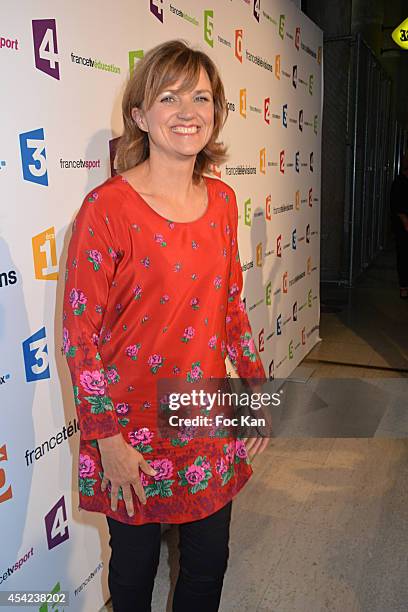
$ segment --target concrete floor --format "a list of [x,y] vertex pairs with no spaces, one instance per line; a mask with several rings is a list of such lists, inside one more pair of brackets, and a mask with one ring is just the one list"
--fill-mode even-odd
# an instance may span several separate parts
[[[234,501],[231,529],[230,560],[225,580],[220,612],[404,612],[408,609],[408,343],[408,303],[399,299],[392,254],[386,253],[364,276],[361,282],[351,292],[335,289],[323,292],[322,302],[339,306],[338,312],[321,313],[321,341],[294,375],[292,385],[301,408],[282,421],[278,437],[272,439],[267,450],[253,461],[254,475]],[[161,559],[153,597],[153,612],[170,612],[171,590],[177,576],[177,528],[173,526],[164,533]]]

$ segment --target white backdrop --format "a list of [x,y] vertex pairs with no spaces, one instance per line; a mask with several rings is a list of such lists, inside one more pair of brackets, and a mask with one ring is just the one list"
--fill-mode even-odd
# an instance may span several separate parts
[[231,111],[222,137],[230,146],[230,160],[215,172],[235,188],[240,212],[239,245],[244,274],[244,296],[259,353],[269,376],[286,377],[317,342],[319,313],[320,172],[322,87],[322,32],[288,0],[244,0],[190,1],[130,0],[57,3],[50,0],[3,0],[0,40],[2,138],[0,152],[1,209],[0,214],[0,517],[1,521],[0,590],[69,590],[71,611],[96,611],[107,598],[107,532],[104,518],[77,511],[77,456],[78,432],[68,370],[61,354],[61,306],[66,250],[71,223],[85,194],[111,174],[109,143],[121,134],[121,98],[129,69],[147,49],[170,38],[184,38],[209,53],[219,66]]

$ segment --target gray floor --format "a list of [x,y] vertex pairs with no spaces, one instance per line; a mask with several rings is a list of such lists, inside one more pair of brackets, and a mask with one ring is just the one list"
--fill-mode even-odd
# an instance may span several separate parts
[[[281,420],[279,436],[272,439],[267,450],[254,460],[254,476],[234,501],[231,530],[230,561],[225,580],[220,612],[406,612],[408,607],[408,431],[407,387],[408,383],[408,303],[399,300],[391,254],[385,254],[351,293],[335,289],[323,292],[323,302],[337,312],[322,312],[321,341],[294,375],[291,386],[300,407]],[[161,559],[153,597],[153,612],[170,612],[171,590],[177,576],[177,529],[173,527],[164,533]]]

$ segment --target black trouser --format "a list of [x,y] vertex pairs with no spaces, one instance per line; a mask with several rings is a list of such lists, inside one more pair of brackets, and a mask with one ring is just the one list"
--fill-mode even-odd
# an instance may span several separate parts
[[395,233],[396,243],[397,265],[397,269],[399,280],[399,287],[408,287],[408,232],[402,228],[398,228],[398,229]]
[[[180,570],[173,598],[173,612],[218,612],[223,582],[229,556],[229,532],[232,504],[232,499],[227,505],[206,518],[178,525],[179,533]],[[142,525],[128,525],[107,517],[110,534],[111,555],[108,581],[114,612],[151,612],[151,602],[154,582],[159,562],[161,539],[161,523],[150,523]]]

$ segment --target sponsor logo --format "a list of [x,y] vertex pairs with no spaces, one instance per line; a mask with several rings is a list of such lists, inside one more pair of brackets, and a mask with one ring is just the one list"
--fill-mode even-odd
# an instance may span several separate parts
[[0,171],[4,168],[6,167],[6,161],[4,160],[0,160]]
[[265,205],[265,217],[267,220],[271,220],[271,194],[267,195]]
[[267,173],[266,172],[266,151],[265,147],[261,149],[260,150],[260,172],[263,174]]
[[22,557],[17,561],[10,567],[7,568],[4,572],[0,573],[0,584],[2,583],[16,571],[18,571],[22,566],[28,559],[33,556],[33,547],[31,547],[31,549]]
[[163,0],[150,0],[150,11],[162,24],[164,20],[163,1]]
[[69,538],[68,523],[64,495],[62,496],[51,509],[44,518],[48,547],[49,550],[56,547]]
[[302,345],[305,345],[306,343],[306,338],[305,327],[303,327],[301,331],[301,341]]
[[88,584],[94,577],[103,567],[103,562],[101,561],[98,565],[89,575],[82,583],[79,587],[74,590],[74,595],[77,596]]
[[259,242],[256,246],[256,265],[258,266],[262,266],[263,257],[262,254],[262,242]]
[[284,36],[285,26],[285,15],[283,14],[281,14],[279,18],[279,22],[278,31],[279,35],[283,41]]
[[58,80],[60,79],[58,51],[57,34],[56,23],[55,19],[44,19],[42,20],[33,20],[32,25],[35,65],[37,69]]
[[9,49],[19,50],[18,45],[19,43],[17,39],[11,39],[1,36],[0,39],[0,49],[6,48]]
[[8,285],[12,285],[16,284],[17,280],[18,280],[16,271],[15,270],[11,270],[7,272],[0,272],[0,288],[7,287]]
[[299,210],[300,208],[300,192],[298,189],[295,193],[295,206],[296,210]]
[[309,289],[307,296],[307,304],[310,309],[312,306],[312,289]]
[[142,49],[138,49],[140,50],[129,51],[129,69],[130,75],[132,75],[137,61],[143,58],[144,56],[144,52]]
[[254,0],[253,7],[253,15],[254,17],[257,21],[259,24],[260,18],[260,0]]
[[240,111],[240,115],[245,118],[246,118],[247,98],[247,91],[244,87],[244,89],[240,89],[239,95]]
[[282,234],[281,234],[277,236],[276,243],[276,253],[277,257],[282,257]]
[[265,289],[265,302],[267,306],[270,306],[272,303],[271,295],[272,291],[272,285],[271,281],[269,281],[266,286]]
[[[13,496],[12,489],[11,485],[8,484],[5,469],[2,467],[0,467],[0,503],[10,500]],[[7,449],[4,443],[0,448],[0,465],[8,461]]]
[[281,152],[280,150],[279,163],[279,168],[281,173],[284,174],[285,168],[285,152],[283,149]]
[[317,59],[317,61],[319,65],[321,64],[322,56],[322,48],[320,45],[318,48]]
[[292,315],[293,321],[297,321],[297,301],[295,301],[293,305],[292,311]]
[[256,174],[257,170],[256,171],[256,167],[245,165],[247,166],[242,165],[239,165],[234,167],[226,166],[225,171],[227,175]]
[[292,241],[291,239],[292,250],[296,250],[297,246],[297,232],[295,227],[292,232]]
[[77,420],[75,417],[72,424],[70,420],[67,428],[64,424],[62,429],[34,449],[25,451],[26,468],[33,464],[33,460],[37,461],[53,450],[73,435],[79,431],[79,425]]
[[309,94],[312,95],[313,95],[313,87],[314,79],[313,74],[310,74],[309,77]]
[[287,117],[288,107],[287,103],[285,103],[282,108],[282,123],[283,127],[287,128]]
[[309,166],[310,172],[313,172],[314,170],[314,155],[313,150],[310,154],[309,159]]
[[285,271],[282,277],[282,293],[285,294],[288,292],[288,273],[289,272]]
[[242,55],[242,45],[243,31],[242,29],[238,29],[236,30],[235,31],[235,57],[242,63],[243,56]]
[[275,58],[275,77],[279,80],[280,80],[281,72],[281,57],[279,53]]
[[305,277],[305,273],[303,270],[303,272],[298,274],[293,278],[289,281],[289,286],[292,286],[300,280]]
[[291,340],[288,345],[288,357],[289,359],[293,359],[294,354],[293,349],[293,340]]
[[48,178],[46,160],[46,155],[44,133],[43,127],[19,135],[22,164],[23,178],[28,181],[42,185],[48,186]]
[[57,254],[56,250],[55,227],[51,227],[32,238],[32,245],[34,265],[35,274],[35,278],[41,280],[58,280],[58,275]]
[[246,58],[249,61],[271,72],[273,72],[273,66],[268,62],[259,56],[255,55],[251,53],[246,50],[245,52]]
[[299,130],[302,131],[303,131],[303,109],[300,109],[299,112],[298,118],[298,122]]
[[264,99],[264,120],[269,126],[270,122],[270,98],[268,97]]
[[119,75],[121,71],[120,67],[113,64],[108,64],[103,62],[99,60],[92,59],[91,57],[87,57],[79,56],[71,52],[71,62],[80,65],[103,71],[111,72]]
[[313,125],[314,129],[314,133],[317,134],[318,124],[318,116],[316,115],[314,115],[314,120]]
[[262,328],[259,333],[258,336],[258,348],[259,352],[263,352],[264,350],[264,328]]
[[245,225],[251,226],[251,198],[248,198],[244,203],[244,221]]
[[235,103],[227,101],[227,107],[229,112],[235,112],[236,108],[235,107]]
[[297,88],[297,65],[294,65],[292,71],[292,84],[295,89]]
[[217,39],[219,43],[224,45],[230,48],[232,48],[231,42],[222,37],[218,35],[217,34]]
[[296,49],[299,51],[300,47],[300,34],[301,32],[300,27],[296,27],[295,34],[295,38],[294,40]]
[[309,207],[312,207],[313,205],[313,192],[312,188],[310,188],[308,194],[308,203]]
[[49,361],[45,326],[26,339],[22,344],[25,367],[26,381],[28,382],[32,382],[43,379],[50,378]]
[[196,18],[189,15],[185,12],[177,8],[170,4],[170,12],[182,18],[187,21],[193,25],[198,25],[199,23]]
[[213,16],[214,18],[213,10],[204,10],[204,39],[207,44],[212,48],[214,43],[213,36]]
[[4,384],[10,380],[11,376],[8,372],[7,374],[0,376],[0,386]]
[[274,360],[271,360],[268,370],[269,370],[269,379],[270,381],[274,379]]
[[310,224],[307,224],[305,233],[306,237],[306,243],[310,243],[310,237],[311,233],[310,228]]
[[310,255],[307,259],[307,267],[306,265],[307,270],[307,274],[310,275],[312,270],[312,259]]
[[301,43],[301,49],[307,53],[308,54],[315,59],[317,58],[316,52],[311,49],[306,45],[302,42]]
[[282,316],[283,315],[279,314],[276,319],[276,335],[278,335],[278,336],[282,334]]
[[300,157],[300,153],[298,150],[295,154],[295,170],[298,174],[300,170],[299,171],[300,162],[299,164]]
[[[59,580],[49,592],[50,596],[60,594],[61,590],[61,588],[60,583]],[[49,607],[47,603],[45,603],[39,608],[39,612],[50,612],[50,608],[54,609],[55,608],[55,612],[59,612],[57,611],[59,610],[54,607],[56,606],[55,602],[52,606]]]
[[408,50],[408,18],[406,18],[400,25],[395,28],[391,35],[395,43],[403,49]]
[[89,169],[100,168],[100,159],[94,160],[85,160],[81,159],[75,160],[64,160],[60,157],[60,167],[63,169],[80,169],[84,168]]

